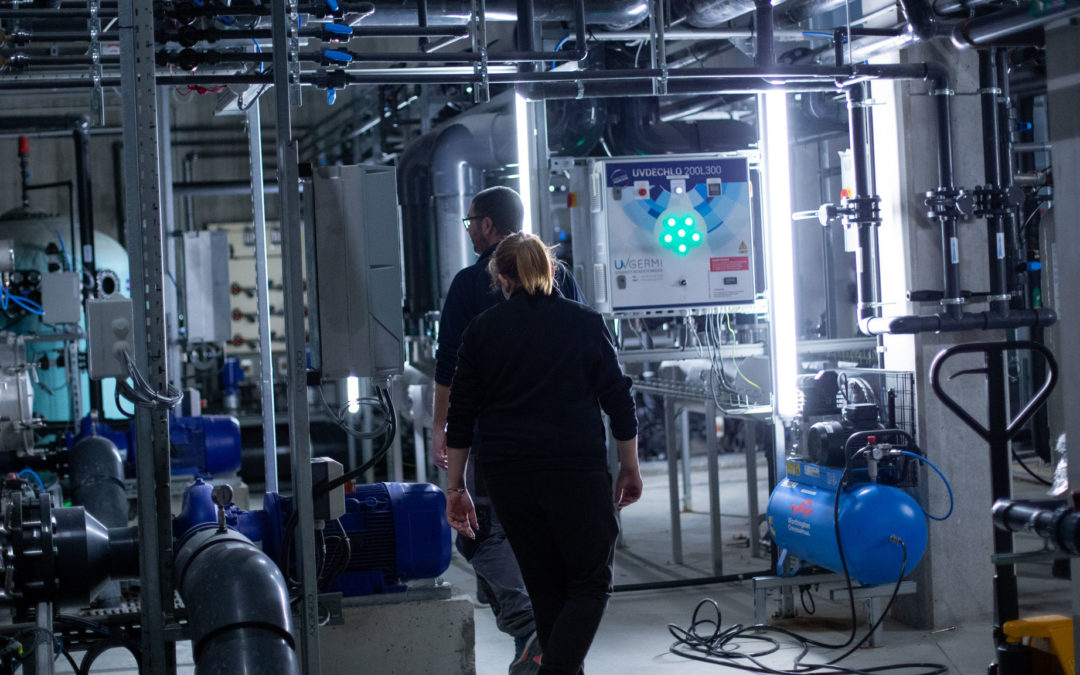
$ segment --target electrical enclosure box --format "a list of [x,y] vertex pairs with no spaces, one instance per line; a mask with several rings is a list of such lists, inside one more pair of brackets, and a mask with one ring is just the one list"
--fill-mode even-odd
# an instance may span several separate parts
[[[343,516],[346,512],[345,497],[345,486],[341,485],[334,489],[323,493],[314,499],[314,520],[334,520]],[[342,464],[328,457],[317,457],[311,459],[312,484],[317,485],[323,482],[329,482],[340,478],[344,473]]]
[[231,337],[231,321],[228,234],[223,231],[201,231],[183,233],[185,319],[186,337],[189,344],[202,342],[219,343],[228,341]]
[[118,296],[109,298],[91,299],[87,303],[88,370],[90,379],[99,379],[111,377],[127,377],[128,373],[124,363],[118,354],[118,349],[125,348],[134,354],[133,335],[132,303],[130,299]]
[[313,326],[312,343],[317,345],[318,365],[324,378],[361,377],[385,377],[402,372],[404,360],[403,337],[403,288],[400,220],[396,194],[396,176],[394,167],[356,165],[315,167],[309,182],[305,184],[305,198],[308,210],[309,258],[314,260],[317,318]]
[[754,303],[755,285],[751,193],[748,156],[734,153],[720,156],[673,156],[593,160],[588,163],[590,230],[588,273],[591,299],[597,310],[614,315],[635,316],[682,314],[723,306]]
[[69,324],[78,324],[82,317],[82,310],[81,299],[82,293],[80,275],[74,272],[59,272],[42,274],[40,286],[42,307],[44,311],[43,320],[52,325]]

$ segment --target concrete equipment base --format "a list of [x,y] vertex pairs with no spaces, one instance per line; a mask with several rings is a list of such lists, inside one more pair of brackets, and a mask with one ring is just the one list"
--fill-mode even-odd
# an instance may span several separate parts
[[353,675],[361,671],[367,675],[414,675],[420,673],[449,673],[475,675],[475,628],[472,602],[465,595],[441,598],[417,596],[411,592],[402,595],[402,602],[394,602],[394,595],[378,596],[380,601],[376,604],[361,598],[343,600],[343,625],[326,625],[320,631],[320,642],[324,675]]

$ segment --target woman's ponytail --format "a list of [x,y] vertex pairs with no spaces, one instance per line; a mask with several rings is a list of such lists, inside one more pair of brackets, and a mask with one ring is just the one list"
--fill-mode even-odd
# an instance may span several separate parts
[[493,284],[497,285],[497,275],[502,275],[531,295],[551,295],[553,288],[553,260],[551,256],[551,249],[542,244],[537,237],[521,233],[515,233],[503,239],[496,249],[489,265],[489,272],[492,276]]

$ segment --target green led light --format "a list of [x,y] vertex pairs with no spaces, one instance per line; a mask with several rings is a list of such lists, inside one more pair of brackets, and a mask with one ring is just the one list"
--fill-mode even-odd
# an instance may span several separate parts
[[667,221],[667,225],[669,226],[673,226],[677,223],[676,222],[675,218],[669,218]]
[[680,238],[685,237],[686,233],[685,229],[679,229],[677,233]]
[[672,242],[672,235],[668,234],[664,236],[664,241],[669,243]]
[[700,240],[700,234],[699,234],[695,232],[691,237],[694,242],[696,242]]
[[685,218],[685,224],[688,226],[692,226],[694,222],[693,218],[689,216]]
[[685,244],[681,244],[677,247],[680,253],[684,253],[687,251],[687,247]]

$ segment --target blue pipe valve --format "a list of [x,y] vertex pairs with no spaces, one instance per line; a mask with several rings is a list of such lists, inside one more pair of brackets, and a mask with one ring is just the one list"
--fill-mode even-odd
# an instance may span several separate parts
[[344,25],[333,23],[322,24],[322,29],[323,33],[322,40],[336,43],[350,38],[353,34],[353,30],[351,26]]
[[322,61],[323,65],[348,65],[352,60],[352,55],[347,52],[339,50],[331,50],[327,49],[322,51]]
[[326,4],[332,13],[337,13],[340,11],[339,6],[337,0],[326,0]]

